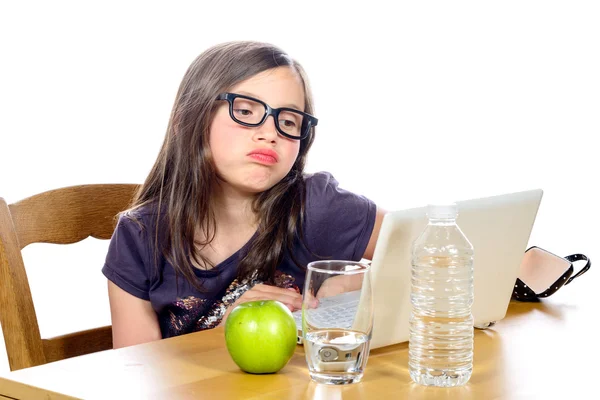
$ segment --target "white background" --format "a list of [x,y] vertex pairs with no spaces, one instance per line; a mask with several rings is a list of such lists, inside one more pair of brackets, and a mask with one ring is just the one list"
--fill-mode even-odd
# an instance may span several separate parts
[[[142,182],[159,151],[178,84],[191,61],[210,45],[229,40],[262,40],[279,45],[305,66],[313,87],[319,121],[318,136],[309,159],[308,171],[330,170],[343,187],[368,196],[386,210],[420,206],[441,196],[458,200],[542,187],[545,193],[529,243],[563,255],[581,251],[598,260],[599,192],[597,157],[600,128],[600,9],[595,1],[411,2],[392,6],[386,2],[264,1],[182,2],[56,2],[0,2],[0,193],[9,203],[50,188],[87,183]],[[75,254],[59,246],[34,245],[23,250],[43,337],[110,323],[105,279],[101,273],[107,243],[89,240],[77,245]],[[0,372],[9,369],[0,343]],[[577,285],[565,288],[555,296],[567,296]],[[598,279],[593,269],[584,279]]]

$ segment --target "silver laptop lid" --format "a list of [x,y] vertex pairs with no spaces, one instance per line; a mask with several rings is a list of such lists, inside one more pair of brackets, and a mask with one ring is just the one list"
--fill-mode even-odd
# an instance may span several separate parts
[[[476,326],[501,319],[505,316],[517,275],[521,260],[526,249],[543,193],[540,189],[457,202],[459,210],[458,224],[474,247],[475,300],[472,308]],[[411,252],[412,243],[427,225],[426,207],[390,212],[384,218],[372,263],[375,314],[374,328],[371,349],[408,340],[408,322],[410,314],[410,286]]]

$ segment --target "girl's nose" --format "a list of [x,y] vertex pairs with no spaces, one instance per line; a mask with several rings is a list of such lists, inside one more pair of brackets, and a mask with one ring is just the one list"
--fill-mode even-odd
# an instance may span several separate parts
[[274,142],[278,139],[279,134],[276,128],[275,123],[274,117],[271,115],[266,118],[263,124],[256,128],[257,131],[254,137],[258,140],[265,140],[270,142]]

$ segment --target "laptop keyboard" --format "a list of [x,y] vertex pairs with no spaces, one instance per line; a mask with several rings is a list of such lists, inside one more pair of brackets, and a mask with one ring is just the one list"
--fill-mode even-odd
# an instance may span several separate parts
[[[339,295],[319,299],[319,306],[315,309],[311,309],[309,323],[318,328],[327,328],[331,327],[347,329],[351,328],[359,301],[360,295],[360,291],[343,293]],[[302,331],[302,310],[296,310],[293,314],[298,330]]]

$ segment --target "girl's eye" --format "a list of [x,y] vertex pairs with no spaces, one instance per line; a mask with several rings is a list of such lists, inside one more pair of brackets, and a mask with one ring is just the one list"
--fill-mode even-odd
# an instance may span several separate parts
[[234,111],[237,115],[247,117],[252,115],[252,110],[239,108],[238,109],[234,109]]
[[279,125],[281,129],[289,133],[294,132],[298,130],[301,123],[301,117],[295,113],[286,111],[282,111],[279,116]]
[[280,125],[286,128],[292,128],[296,127],[296,123],[294,121],[288,120],[280,120]]

